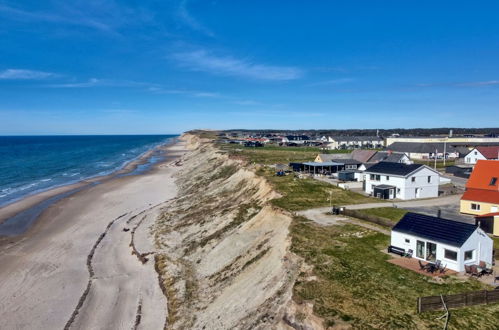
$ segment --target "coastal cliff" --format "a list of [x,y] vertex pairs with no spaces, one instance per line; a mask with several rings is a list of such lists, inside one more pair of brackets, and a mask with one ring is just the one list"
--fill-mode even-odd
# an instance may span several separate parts
[[168,302],[168,316],[166,328],[171,329],[191,328],[196,329],[255,329],[286,327],[294,317],[289,317],[292,289],[301,264],[298,258],[290,252],[289,228],[293,216],[267,202],[279,196],[265,179],[257,175],[244,161],[232,158],[216,149],[209,141],[187,134],[182,137],[190,150],[177,164],[183,166],[177,175],[178,195],[165,206],[154,227],[156,245],[160,252],[156,256],[156,268],[160,275],[160,281]]

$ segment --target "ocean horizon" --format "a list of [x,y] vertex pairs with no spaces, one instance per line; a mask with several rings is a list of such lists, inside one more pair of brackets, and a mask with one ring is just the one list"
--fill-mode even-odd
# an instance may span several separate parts
[[159,145],[167,143],[178,135],[42,135],[38,136],[0,136],[0,207],[10,204],[31,195],[98,176],[107,175],[119,170],[148,151]]

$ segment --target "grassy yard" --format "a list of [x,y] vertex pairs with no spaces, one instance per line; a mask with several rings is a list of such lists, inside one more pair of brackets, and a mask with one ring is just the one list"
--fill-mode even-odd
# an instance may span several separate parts
[[371,215],[383,218],[389,220],[394,223],[398,222],[407,212],[406,210],[398,208],[388,207],[384,207],[380,208],[375,208],[358,210],[356,211],[367,215]]
[[[437,169],[444,169],[446,166],[450,166],[455,165],[455,161],[453,160],[446,160],[445,163],[445,167],[442,160],[437,160],[436,167]],[[427,165],[428,166],[432,168],[434,168],[435,167],[435,163],[434,160],[414,160],[414,163]]]
[[281,193],[283,197],[272,201],[274,205],[278,206],[291,211],[295,211],[317,207],[329,206],[330,204],[335,205],[354,204],[378,202],[381,200],[372,198],[350,191],[344,190],[330,184],[309,178],[300,179],[292,175],[283,176],[281,177],[275,176],[275,172],[269,168],[262,168],[256,173],[266,177],[268,181],[272,183],[277,191]]
[[[439,328],[443,326],[443,320],[435,320],[443,312],[432,312],[417,314],[416,309],[417,296],[446,294],[483,289],[483,285],[476,280],[460,281],[451,277],[444,279],[444,283],[437,283],[430,278],[385,262],[390,257],[381,251],[390,243],[388,236],[352,225],[323,227],[316,225],[303,218],[296,217],[291,228],[292,242],[291,250],[304,258],[306,263],[314,267],[310,275],[302,273],[294,288],[294,299],[299,302],[309,301],[314,303],[314,313],[322,317],[328,326],[346,322],[359,329],[406,329]],[[452,310],[452,315],[449,326],[452,330],[468,328],[472,325],[476,329],[492,329],[498,323],[499,304]]]
[[494,249],[499,249],[499,237],[493,237],[494,245]]

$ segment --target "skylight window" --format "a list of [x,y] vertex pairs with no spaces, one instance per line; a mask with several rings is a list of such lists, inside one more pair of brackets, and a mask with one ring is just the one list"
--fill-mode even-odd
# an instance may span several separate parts
[[489,185],[491,186],[495,186],[497,182],[497,177],[493,177],[490,182]]

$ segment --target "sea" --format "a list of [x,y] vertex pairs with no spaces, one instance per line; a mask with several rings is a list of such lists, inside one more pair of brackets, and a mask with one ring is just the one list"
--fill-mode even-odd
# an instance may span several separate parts
[[0,136],[0,207],[16,201],[28,196],[57,187],[75,183],[85,179],[110,174],[121,169],[130,162],[138,158],[149,150],[159,145],[171,142],[177,135],[111,135],[90,136]]

